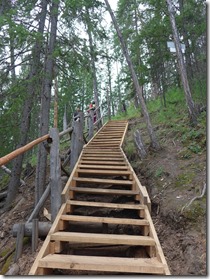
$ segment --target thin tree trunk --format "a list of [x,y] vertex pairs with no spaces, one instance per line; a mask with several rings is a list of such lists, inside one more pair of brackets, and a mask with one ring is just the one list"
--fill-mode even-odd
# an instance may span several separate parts
[[104,0],[107,6],[107,8],[110,14],[113,23],[118,35],[124,55],[131,73],[132,79],[136,90],[136,94],[137,94],[140,101],[141,106],[143,114],[147,127],[148,132],[151,142],[153,148],[159,150],[160,146],[157,140],[155,133],[151,124],[149,114],[147,110],[143,96],[143,90],[142,86],[139,85],[138,79],[133,66],[131,59],[129,55],[128,50],[121,33],[114,15],[109,4],[108,0]]
[[108,52],[107,50],[106,52],[107,63],[108,77],[109,91],[110,95],[109,93],[110,99],[110,115],[113,115],[114,117],[115,113],[114,104],[112,91],[111,76],[110,57],[109,59]]
[[191,120],[193,124],[197,124],[197,114],[194,102],[193,101],[189,85],[188,81],[187,74],[184,62],[183,55],[181,50],[181,46],[179,37],[176,25],[174,13],[172,4],[171,0],[167,0],[169,14],[171,23],[174,40],[178,61],[181,78],[185,94],[186,103],[187,105],[190,117]]
[[[59,1],[53,0],[52,3],[50,17],[51,24],[50,37],[49,46],[46,60],[45,69],[45,76],[43,86],[43,90],[41,100],[40,123],[40,136],[48,133],[49,127],[49,115],[50,111],[51,93],[53,74],[54,60],[53,56],[53,52],[55,48],[57,28]],[[44,191],[46,177],[47,157],[47,153],[43,144],[40,144],[38,150],[38,159],[36,173],[35,196],[35,203],[37,204],[42,195]]]
[[[33,80],[35,76],[37,76],[39,72],[40,68],[40,59],[41,47],[42,43],[41,41],[37,41],[32,51],[32,63],[28,79],[30,80],[28,87],[28,95],[25,101],[23,108],[21,125],[20,129],[20,133],[21,137],[20,142],[17,147],[18,148],[24,146],[27,142],[29,129],[30,129],[31,112],[33,105],[33,101],[37,86]],[[4,207],[9,208],[17,193],[21,174],[22,170],[22,165],[24,154],[22,154],[14,159],[13,164],[11,177],[8,188],[8,193],[6,203]],[[46,16],[47,10],[47,0],[43,0],[42,3],[42,12],[41,10],[38,32],[43,35]]]
[[[99,95],[98,90],[97,77],[96,72],[95,59],[94,48],[92,34],[90,24],[90,17],[89,13],[88,8],[86,8],[87,16],[87,31],[89,39],[90,48],[91,62],[92,68],[93,86],[94,96],[96,107],[97,109],[99,106]],[[101,117],[100,109],[99,108],[96,112],[96,115],[98,121]],[[100,120],[97,125],[99,129],[100,128],[102,127],[102,124]]]

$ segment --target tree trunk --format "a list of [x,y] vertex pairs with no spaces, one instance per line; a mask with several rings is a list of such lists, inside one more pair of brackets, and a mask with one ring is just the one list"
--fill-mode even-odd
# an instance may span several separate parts
[[171,23],[174,40],[178,61],[181,78],[185,94],[186,103],[187,105],[190,117],[191,120],[193,124],[197,124],[197,114],[194,102],[193,101],[189,85],[188,81],[187,74],[185,66],[182,52],[181,47],[180,41],[177,29],[175,19],[173,8],[171,0],[167,0],[169,14]]
[[[40,124],[40,135],[47,134],[49,129],[49,117],[50,109],[51,95],[51,91],[53,75],[54,60],[53,56],[53,52],[55,48],[57,28],[59,1],[53,0],[52,3],[50,15],[51,26],[50,35],[50,39],[47,56],[45,66],[45,75],[43,85],[43,90],[41,98]],[[42,195],[44,191],[46,175],[47,159],[47,153],[45,149],[43,144],[40,144],[38,150],[38,157],[36,173],[35,196],[35,203],[37,204]]]
[[[88,8],[86,8],[87,16],[87,31],[89,39],[90,49],[91,62],[92,68],[93,85],[94,97],[95,103],[97,109],[99,106],[99,95],[98,90],[97,77],[96,72],[95,59],[94,48],[92,34],[90,24],[90,17],[89,13]],[[100,109],[99,108],[96,112],[96,115],[98,121],[101,117]],[[102,123],[100,120],[97,125],[99,129],[100,128],[102,127]]]
[[[33,82],[34,77],[38,75],[40,68],[40,61],[41,47],[42,43],[41,41],[37,41],[34,46],[32,53],[32,63],[28,79],[29,79],[28,91],[28,95],[24,103],[20,132],[21,137],[20,142],[17,147],[18,148],[23,146],[27,143],[29,128],[30,130],[30,122],[31,118],[30,118],[33,105],[34,96],[37,89],[37,84],[36,86],[37,80]],[[13,162],[12,174],[11,177],[8,188],[8,193],[6,203],[4,207],[9,208],[17,193],[21,174],[22,170],[22,165],[24,154],[19,155]],[[42,3],[42,12],[41,10],[38,32],[43,35],[44,29],[47,10],[47,1],[43,0]]]
[[153,130],[153,128],[151,124],[150,119],[145,103],[143,96],[143,91],[142,86],[139,85],[138,79],[136,74],[130,57],[128,51],[127,47],[122,36],[122,34],[118,26],[117,22],[109,4],[108,0],[104,0],[107,6],[107,8],[109,12],[112,19],[112,21],[117,32],[119,40],[120,40],[121,46],[125,57],[129,68],[131,73],[132,78],[136,91],[136,93],[140,101],[141,106],[144,118],[146,123],[149,136],[151,140],[152,147],[158,150],[160,147],[155,134]]
[[66,130],[67,128],[67,118],[66,105],[65,105],[64,109],[63,122],[63,130]]

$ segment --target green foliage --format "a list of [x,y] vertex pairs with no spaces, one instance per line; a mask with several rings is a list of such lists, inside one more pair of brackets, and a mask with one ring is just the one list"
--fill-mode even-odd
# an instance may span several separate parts
[[15,252],[11,254],[7,259],[1,270],[1,274],[4,275],[6,275],[4,274],[8,271],[10,266],[11,266],[15,253]]
[[182,188],[190,184],[195,176],[196,174],[193,172],[192,172],[186,171],[188,172],[184,172],[177,176],[176,179],[175,186],[178,188]]
[[206,215],[206,198],[205,196],[200,200],[195,200],[190,206],[190,207],[184,210],[183,213],[184,216],[189,219],[194,223],[197,223],[199,218],[205,217]]
[[8,185],[9,181],[10,178],[8,174],[4,174],[4,176],[3,174],[0,180],[0,190],[4,189],[7,185]]
[[160,166],[156,169],[155,173],[155,177],[161,177],[163,175],[164,171],[163,167],[161,166]]
[[126,154],[128,157],[129,158],[133,157],[133,156],[136,152],[136,148],[134,142],[132,141],[130,141],[126,143],[124,149],[126,153]]

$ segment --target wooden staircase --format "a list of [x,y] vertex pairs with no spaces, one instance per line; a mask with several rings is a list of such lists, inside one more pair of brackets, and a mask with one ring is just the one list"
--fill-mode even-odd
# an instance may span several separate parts
[[108,121],[84,148],[62,193],[63,203],[57,216],[28,275],[44,275],[48,274],[59,275],[89,275],[126,274],[171,275],[150,215],[151,209],[150,200],[146,188],[142,186],[121,148],[128,125],[127,121]]

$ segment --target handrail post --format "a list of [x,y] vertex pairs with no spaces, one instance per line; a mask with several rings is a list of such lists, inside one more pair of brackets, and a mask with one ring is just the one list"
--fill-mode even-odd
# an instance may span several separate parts
[[83,133],[84,116],[83,112],[79,112],[79,114],[75,121],[74,119],[73,121],[73,125],[72,123],[73,129],[71,141],[71,153],[70,168],[70,172],[72,171],[77,161],[82,150],[84,144]]
[[61,191],[62,193],[61,184],[61,164],[59,154],[59,133],[57,128],[51,128],[50,133],[50,137],[52,140],[52,144],[50,150],[50,178],[51,198],[51,221],[53,222],[55,219],[60,208],[61,204]]

